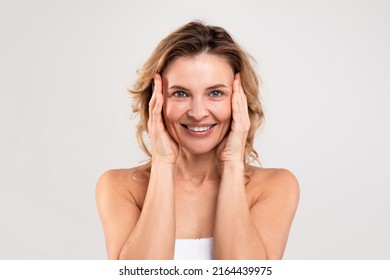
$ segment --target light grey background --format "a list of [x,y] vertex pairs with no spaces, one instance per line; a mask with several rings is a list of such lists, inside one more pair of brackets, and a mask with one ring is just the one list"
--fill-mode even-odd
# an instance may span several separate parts
[[194,18],[225,27],[245,49],[256,58],[263,81],[262,96],[266,110],[266,125],[255,142],[264,167],[286,167],[298,177],[301,187],[301,200],[285,254],[285,259],[390,259],[390,214],[389,129],[390,86],[388,81],[390,62],[390,6],[388,1],[209,1],[6,1],[0,1],[0,259],[106,259],[102,230],[95,206],[94,189],[99,175],[107,169],[132,167],[145,158],[138,147],[134,131],[135,120],[131,120],[130,101],[125,89],[135,81],[135,72],[147,58],[158,42],[170,32]]

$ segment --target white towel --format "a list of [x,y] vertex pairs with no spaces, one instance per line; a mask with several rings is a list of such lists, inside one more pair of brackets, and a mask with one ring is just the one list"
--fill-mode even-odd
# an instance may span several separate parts
[[175,244],[175,251],[174,260],[209,260],[213,259],[213,239],[211,236],[210,238],[192,239],[176,239]]

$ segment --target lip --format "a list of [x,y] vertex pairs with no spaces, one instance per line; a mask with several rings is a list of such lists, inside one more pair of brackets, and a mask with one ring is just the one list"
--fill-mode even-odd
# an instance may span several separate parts
[[[181,126],[186,134],[193,137],[201,138],[209,136],[212,132],[213,132],[214,128],[217,124],[182,124]],[[211,126],[211,128],[205,131],[193,131],[187,128],[188,126],[193,127],[206,127]]]

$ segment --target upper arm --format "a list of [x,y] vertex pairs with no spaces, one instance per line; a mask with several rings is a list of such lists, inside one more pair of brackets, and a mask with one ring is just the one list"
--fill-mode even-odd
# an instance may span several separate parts
[[125,187],[125,183],[119,170],[111,170],[104,173],[99,179],[96,186],[96,200],[97,206],[104,232],[108,257],[110,259],[118,259],[123,246],[129,237],[137,222],[140,214],[140,210],[137,206],[133,196],[131,194]]
[[287,241],[289,232],[297,207],[299,199],[299,185],[297,180],[293,174],[287,170],[283,169],[278,169],[264,181],[260,182],[266,184],[266,189],[258,198],[256,202],[251,208],[251,213],[256,227],[264,243],[268,259],[282,259]]

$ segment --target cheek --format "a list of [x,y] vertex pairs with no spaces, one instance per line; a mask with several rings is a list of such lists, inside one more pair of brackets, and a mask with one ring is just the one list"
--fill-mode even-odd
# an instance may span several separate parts
[[218,117],[219,120],[223,122],[230,122],[232,118],[232,115],[231,104],[230,100],[227,100],[223,102],[219,102],[216,104],[212,104],[212,106],[215,116]]
[[167,122],[168,118],[169,120],[169,116],[168,114],[170,110],[170,107],[168,103],[166,98],[164,98],[163,109],[162,107],[163,113],[163,117],[165,122]]
[[167,98],[164,100],[163,109],[163,113],[164,119],[167,125],[169,122],[173,122],[179,119],[181,115],[185,112],[184,104],[180,104],[180,102],[174,102],[171,100]]

